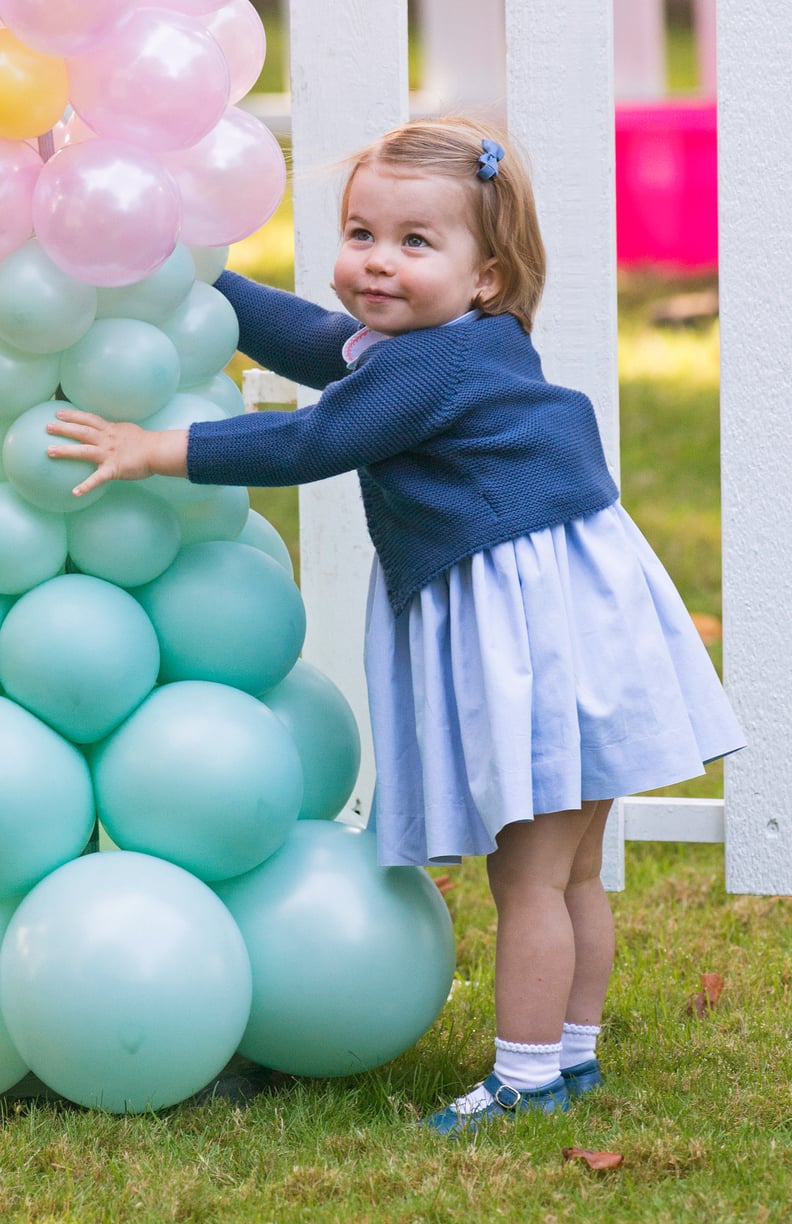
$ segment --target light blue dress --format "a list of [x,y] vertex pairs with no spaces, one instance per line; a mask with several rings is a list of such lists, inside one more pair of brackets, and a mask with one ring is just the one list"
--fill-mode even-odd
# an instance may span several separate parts
[[498,832],[507,824],[532,818],[534,814],[579,808],[583,800],[609,799],[674,783],[703,773],[703,763],[744,746],[742,733],[696,629],[665,569],[624,509],[616,504],[600,512],[499,545],[461,562],[424,588],[400,617],[394,618],[377,560],[372,570],[366,628],[366,666],[377,770],[376,820],[380,862],[385,865],[445,863],[494,851]]

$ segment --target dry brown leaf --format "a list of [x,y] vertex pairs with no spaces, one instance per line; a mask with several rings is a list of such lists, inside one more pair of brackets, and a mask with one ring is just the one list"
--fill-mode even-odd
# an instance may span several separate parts
[[713,973],[705,973],[700,976],[701,990],[690,998],[687,1005],[687,1012],[690,1016],[694,1013],[702,1020],[716,1007],[724,986],[724,980],[721,975]]
[[434,882],[442,895],[444,895],[453,889],[455,885],[448,874],[443,876],[437,877]]
[[706,613],[692,613],[691,617],[705,646],[714,645],[722,641],[723,633],[722,624],[719,618]]
[[605,1170],[619,1167],[623,1162],[624,1158],[621,1153],[602,1151],[598,1151],[575,1147],[562,1148],[562,1153],[564,1160],[569,1161],[575,1159],[583,1160],[590,1168],[597,1170]]

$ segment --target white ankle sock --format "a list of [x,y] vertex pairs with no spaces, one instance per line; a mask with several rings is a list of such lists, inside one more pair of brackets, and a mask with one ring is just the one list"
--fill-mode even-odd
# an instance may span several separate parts
[[545,1087],[560,1075],[560,1063],[561,1043],[553,1044],[526,1044],[506,1041],[495,1037],[496,1055],[494,1072],[503,1082],[519,1090],[529,1090]]
[[560,1065],[564,1069],[595,1058],[596,1043],[600,1030],[600,1026],[564,1023],[562,1034]]

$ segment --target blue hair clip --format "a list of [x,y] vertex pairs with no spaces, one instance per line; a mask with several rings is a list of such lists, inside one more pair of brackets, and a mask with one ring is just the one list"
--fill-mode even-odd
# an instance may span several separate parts
[[498,163],[504,156],[504,150],[497,142],[487,139],[483,139],[482,144],[484,151],[478,158],[479,167],[476,175],[483,181],[489,181],[498,174]]

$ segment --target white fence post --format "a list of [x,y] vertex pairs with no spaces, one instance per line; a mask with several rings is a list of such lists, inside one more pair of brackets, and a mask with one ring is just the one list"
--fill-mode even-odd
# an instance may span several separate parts
[[[328,0],[315,4],[292,0],[290,26],[295,236],[295,277],[297,292],[331,308],[338,305],[329,287],[338,237],[338,161],[407,117],[407,0]],[[337,683],[353,707],[363,739],[363,759],[356,789],[350,803],[365,823],[373,787],[374,771],[362,659],[363,628],[368,576],[372,554],[363,518],[357,479],[354,473],[300,488],[301,587],[306,606],[308,626],[304,655]],[[311,403],[317,393],[300,393],[298,403]]]
[[792,7],[787,0],[766,0],[762,5],[746,5],[739,0],[718,0],[719,149],[723,563],[724,585],[724,665],[727,684],[748,737],[749,747],[726,763],[726,844],[727,888],[737,892],[792,893],[792,770],[790,748],[792,681],[789,611],[792,606],[792,444],[790,440],[790,389],[792,385],[792,314],[788,288],[792,280],[792,243],[790,239],[790,168],[792,164],[792,93],[789,80],[789,48],[792,43]]
[[[507,108],[509,127],[528,153],[548,259],[548,281],[535,332],[545,371],[549,379],[584,390],[592,399],[600,421],[609,462],[615,477],[618,473],[618,400],[612,36],[611,0],[590,0],[584,5],[559,5],[556,0],[506,0]],[[610,836],[605,877],[610,888],[623,887],[622,838]],[[622,818],[617,806],[611,825],[617,829]]]

